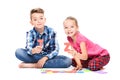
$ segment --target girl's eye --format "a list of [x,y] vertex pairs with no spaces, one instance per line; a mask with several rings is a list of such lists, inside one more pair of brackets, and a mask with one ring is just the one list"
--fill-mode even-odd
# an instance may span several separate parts
[[71,26],[71,28],[74,28],[74,26]]

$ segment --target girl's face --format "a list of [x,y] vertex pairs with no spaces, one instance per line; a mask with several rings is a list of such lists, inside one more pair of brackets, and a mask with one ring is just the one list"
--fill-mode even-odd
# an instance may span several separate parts
[[63,26],[64,24],[64,30],[67,36],[72,37],[72,39],[78,30],[78,25],[77,27],[74,20],[67,19],[66,21],[65,19]]
[[34,27],[39,29],[40,28],[44,28],[44,23],[45,25],[46,20],[44,16],[44,14],[40,13],[33,13],[31,17],[31,22],[30,22]]

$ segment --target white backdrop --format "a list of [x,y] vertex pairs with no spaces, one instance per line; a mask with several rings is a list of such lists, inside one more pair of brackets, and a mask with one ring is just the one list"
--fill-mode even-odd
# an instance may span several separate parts
[[[64,45],[65,40],[66,42],[66,37],[63,30],[63,20],[68,16],[73,16],[77,18],[80,28],[80,32],[93,41],[99,44],[110,52],[111,58],[111,60],[109,64],[110,68],[113,72],[118,70],[119,62],[119,55],[120,51],[119,50],[120,40],[119,36],[120,32],[118,28],[120,27],[120,4],[119,0],[3,0],[5,1],[0,1],[0,27],[1,25],[0,34],[0,54],[1,54],[0,58],[0,62],[2,66],[0,66],[3,75],[6,76],[6,72],[7,72],[6,69],[11,68],[18,65],[17,62],[18,61],[15,56],[15,49],[23,47],[24,48],[25,47],[25,43],[26,31],[32,28],[32,27],[29,22],[30,18],[29,14],[31,9],[33,8],[40,7],[44,9],[45,11],[45,15],[47,19],[46,25],[47,25],[54,28],[57,33],[57,37],[60,45],[60,54],[67,55],[63,50],[65,46]],[[6,71],[4,74],[2,71]],[[8,76],[10,75],[9,73]]]

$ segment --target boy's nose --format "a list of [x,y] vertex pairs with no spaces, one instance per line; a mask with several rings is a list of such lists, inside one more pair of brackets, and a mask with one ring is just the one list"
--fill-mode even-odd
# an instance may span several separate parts
[[41,22],[41,20],[38,20],[38,22]]

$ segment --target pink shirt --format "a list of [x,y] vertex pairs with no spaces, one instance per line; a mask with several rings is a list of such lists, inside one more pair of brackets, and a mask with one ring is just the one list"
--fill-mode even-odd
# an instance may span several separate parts
[[86,47],[88,55],[88,56],[92,56],[101,55],[101,56],[109,54],[108,53],[108,51],[97,44],[94,43],[87,38],[79,32],[77,32],[76,35],[76,41],[74,44],[72,38],[68,36],[67,38],[71,45],[72,47],[73,45],[73,47],[76,51],[81,53],[80,44],[81,42],[85,42],[86,43]]

